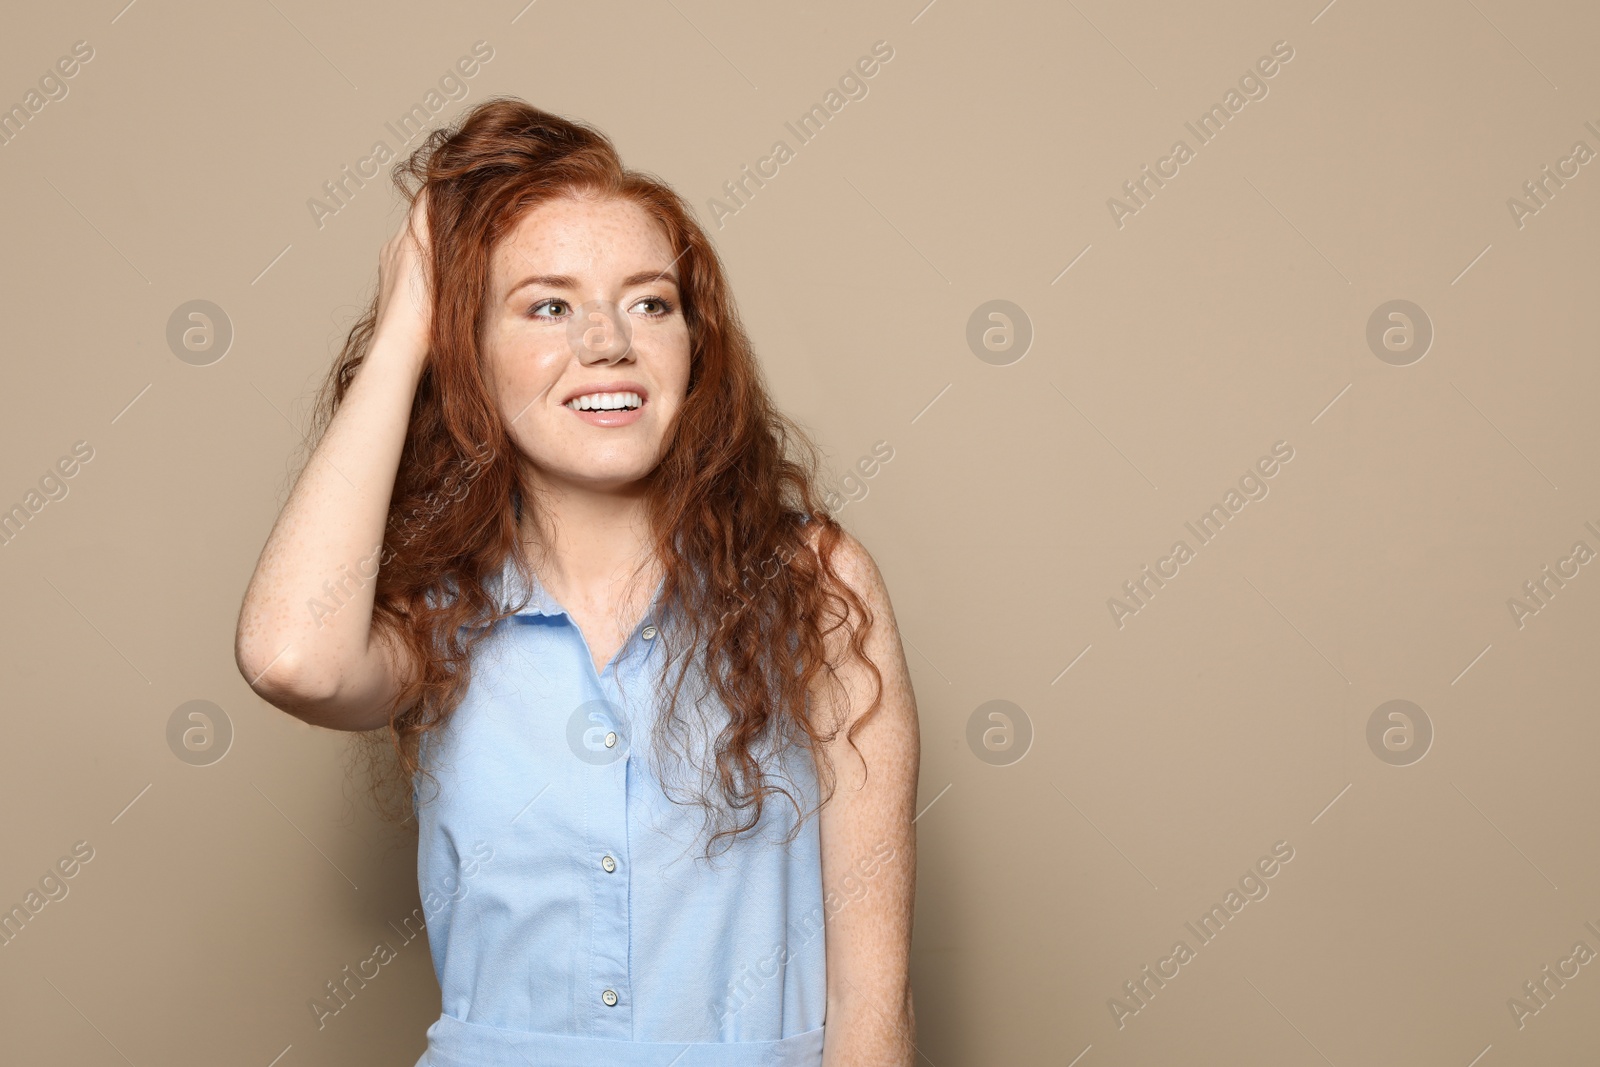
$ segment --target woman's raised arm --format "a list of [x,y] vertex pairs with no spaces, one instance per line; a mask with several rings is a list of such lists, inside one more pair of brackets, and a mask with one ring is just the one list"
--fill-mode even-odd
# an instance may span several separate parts
[[389,708],[410,668],[406,651],[372,632],[374,591],[389,507],[413,402],[428,351],[432,302],[428,278],[427,190],[417,196],[405,223],[381,251],[378,311],[371,346],[271,530],[243,599],[235,641],[236,662],[252,689],[267,702],[311,724],[345,730],[370,730],[387,725]]

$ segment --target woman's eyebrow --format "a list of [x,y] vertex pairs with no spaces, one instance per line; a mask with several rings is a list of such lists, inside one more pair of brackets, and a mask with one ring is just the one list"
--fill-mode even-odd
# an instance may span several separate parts
[[[508,296],[529,285],[538,285],[549,288],[572,290],[579,287],[577,280],[571,276],[556,274],[528,276],[517,283],[508,291]],[[677,277],[670,269],[664,270],[648,270],[636,272],[623,279],[623,287],[629,287],[658,280],[668,281],[675,286],[679,285]]]

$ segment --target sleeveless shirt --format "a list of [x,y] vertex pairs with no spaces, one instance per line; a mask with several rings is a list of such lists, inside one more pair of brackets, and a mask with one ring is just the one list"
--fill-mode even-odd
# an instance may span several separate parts
[[[770,795],[760,822],[706,862],[703,808],[682,800],[705,788],[710,744],[730,715],[705,684],[704,663],[692,665],[679,696],[679,715],[698,726],[669,745],[665,776],[651,770],[652,731],[679,668],[664,671],[663,635],[678,633],[657,589],[649,609],[604,670],[597,673],[583,632],[535,578],[529,588],[508,558],[492,592],[517,613],[495,624],[473,651],[468,691],[443,728],[425,739],[419,757],[436,782],[413,782],[419,828],[418,881],[442,1006],[417,1067],[632,1067],[816,1067],[821,1064],[826,987],[823,897],[818,819],[807,817],[792,843],[782,840],[801,815],[783,794]],[[817,781],[808,753],[786,748],[777,755],[757,747],[763,766],[808,812],[817,802]]]

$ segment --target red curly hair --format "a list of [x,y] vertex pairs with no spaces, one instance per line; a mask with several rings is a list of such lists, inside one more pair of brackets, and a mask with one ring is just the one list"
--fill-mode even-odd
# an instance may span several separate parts
[[[817,449],[804,432],[772,405],[716,252],[684,200],[655,175],[624,168],[611,141],[600,131],[505,96],[475,105],[454,127],[436,129],[391,175],[408,204],[426,194],[434,310],[428,357],[417,389],[391,502],[375,596],[373,626],[407,648],[419,668],[390,709],[390,728],[360,735],[376,772],[372,785],[384,817],[397,816],[396,788],[428,774],[418,755],[422,737],[443,727],[471,681],[471,649],[512,610],[498,600],[493,581],[510,557],[525,578],[532,573],[518,534],[518,509],[536,506],[537,497],[488,385],[479,327],[488,312],[492,252],[531,208],[565,194],[631,200],[659,222],[676,257],[691,348],[689,387],[657,468],[647,478],[647,506],[656,556],[666,570],[660,595],[686,636],[678,673],[656,730],[657,749],[682,726],[678,694],[691,667],[727,709],[731,719],[714,739],[714,766],[702,768],[706,784],[720,787],[720,804],[706,788],[697,794],[712,833],[706,847],[755,828],[772,794],[794,795],[768,779],[757,753],[769,740],[804,747],[831,797],[832,775],[821,746],[837,737],[838,725],[814,722],[811,688],[821,676],[837,687],[829,645],[864,660],[879,684],[876,697],[847,733],[847,741],[882,702],[882,676],[863,651],[872,613],[831,563],[843,529],[821,505]],[[351,330],[318,398],[310,447],[327,429],[374,340],[377,296]]]

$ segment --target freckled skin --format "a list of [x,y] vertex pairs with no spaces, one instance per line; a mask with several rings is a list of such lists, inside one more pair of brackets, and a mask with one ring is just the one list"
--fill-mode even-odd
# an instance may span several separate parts
[[[664,281],[621,288],[620,281],[635,271],[672,265],[675,256],[663,230],[640,206],[624,201],[583,202],[563,197],[531,210],[495,252],[492,263],[491,316],[485,326],[484,347],[493,387],[515,440],[545,486],[617,489],[643,479],[658,463],[666,433],[683,402],[690,370],[689,334],[677,286]],[[640,419],[627,428],[598,428],[586,424],[561,405],[572,387],[623,378],[639,381],[650,394]],[[599,299],[617,304],[632,324],[632,353],[609,360],[573,350],[569,322],[582,303]],[[574,291],[534,285],[507,296],[510,287],[533,273],[571,275],[581,286]],[[673,303],[672,315],[654,322],[638,308],[640,299],[657,295]],[[530,307],[552,297],[568,303],[529,315]]]
[[[856,538],[846,533],[833,557],[841,577],[865,603],[873,622],[864,653],[881,674],[881,703],[852,740],[846,739],[847,725],[861,719],[877,688],[864,659],[847,654],[842,629],[829,636],[828,660],[837,664],[838,691],[820,681],[812,695],[824,723],[841,724],[837,738],[826,747],[837,773],[835,795],[822,809],[819,824],[824,892],[835,895],[836,907],[826,918],[827,1004],[823,1067],[909,1067],[923,1060],[915,1045],[916,1024],[909,973],[917,860],[915,818],[920,760],[919,712],[887,587],[872,557]],[[860,628],[864,620],[851,608],[851,627]],[[851,885],[863,887],[853,898]]]
[[[623,285],[635,272],[679,268],[664,230],[644,209],[629,201],[560,198],[531,209],[496,249],[491,262],[490,301],[482,339],[490,386],[536,484],[551,495],[550,529],[526,531],[559,556],[577,561],[570,575],[542,570],[540,579],[580,626],[600,673],[637,623],[653,583],[578,576],[603,554],[583,551],[598,530],[615,531],[614,546],[629,540],[621,526],[642,521],[643,480],[659,463],[669,430],[682,405],[690,376],[690,339],[679,287],[669,278]],[[643,385],[647,400],[637,421],[625,427],[596,427],[576,416],[561,403],[575,389],[626,379]],[[626,351],[595,351],[578,343],[582,327],[610,328],[585,316],[593,301],[604,301],[606,314],[625,319],[632,338]],[[531,275],[566,275],[576,284],[570,289],[541,283],[513,289]]]

